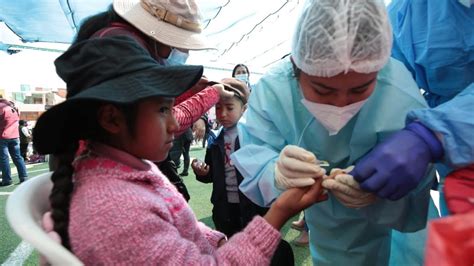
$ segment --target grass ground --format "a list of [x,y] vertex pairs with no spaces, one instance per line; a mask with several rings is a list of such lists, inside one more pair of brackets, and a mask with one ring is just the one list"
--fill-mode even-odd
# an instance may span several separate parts
[[[190,176],[183,177],[191,196],[189,203],[199,220],[212,227],[213,227],[211,212],[212,206],[209,199],[211,194],[212,184],[205,184],[197,182],[191,169]],[[12,186],[5,188],[0,188],[0,261],[1,265],[12,265],[9,263],[5,263],[20,243],[22,241],[13,232],[9,226],[5,216],[5,206],[8,195],[18,186]],[[295,257],[295,265],[311,265],[311,260],[308,247],[299,247],[292,244]],[[298,235],[299,232],[290,228],[289,223],[297,218],[295,216],[281,231],[284,239],[291,243]],[[42,164],[28,165],[28,173],[31,178],[47,171],[47,163]],[[193,147],[190,154],[192,158],[197,158],[204,159],[205,149]],[[38,254],[34,252],[25,260],[24,265],[38,265]],[[13,182],[18,183],[18,179],[17,175],[13,175]],[[12,166],[12,175],[17,170]]]
[[[7,260],[20,243],[21,239],[13,232],[9,225],[5,216],[5,208],[7,199],[9,195],[18,185],[7,187],[0,187],[0,262],[3,265],[10,265],[10,263],[6,263]],[[38,164],[33,164],[27,165],[27,170],[30,178],[48,171],[48,167],[47,163],[42,163]],[[38,257],[37,252],[35,252],[29,256],[24,263],[24,265],[37,265]],[[15,166],[11,164],[12,170],[12,180],[14,184],[17,184],[19,181]]]

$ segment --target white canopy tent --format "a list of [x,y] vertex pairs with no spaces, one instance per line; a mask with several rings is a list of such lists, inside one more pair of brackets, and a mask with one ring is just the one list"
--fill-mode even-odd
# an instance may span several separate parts
[[[290,52],[290,45],[292,34],[303,0],[197,0],[203,16],[204,28],[204,33],[217,48],[216,50],[192,52],[188,62],[192,64],[203,64],[206,68],[206,76],[220,78],[230,74],[231,69],[238,63],[245,63],[253,74],[250,79],[254,81],[266,68],[279,59]],[[52,63],[59,53],[67,48],[84,18],[106,10],[113,0],[43,0],[39,1],[31,0],[0,0],[0,49],[9,53],[0,53],[0,72],[4,78],[0,82],[0,88],[5,84],[5,78],[23,82],[33,82],[38,77],[37,87],[51,81],[55,87],[58,79],[55,75]],[[47,51],[49,51],[48,56],[39,56]],[[38,49],[31,52],[25,50]]]

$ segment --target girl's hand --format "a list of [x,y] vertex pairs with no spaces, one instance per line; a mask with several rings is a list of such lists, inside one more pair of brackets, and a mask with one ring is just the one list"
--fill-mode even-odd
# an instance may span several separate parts
[[282,193],[272,205],[270,209],[264,217],[272,226],[279,231],[288,219],[315,203],[326,200],[327,198],[327,194],[323,194],[323,189],[321,185],[322,179],[320,178],[315,180],[315,183],[311,186],[295,188],[291,188]]
[[[60,244],[62,243],[61,238],[58,233],[54,231],[54,222],[51,216],[51,211],[48,211],[43,215],[42,220],[42,227],[44,231],[48,234],[48,236],[56,242]],[[44,256],[40,254],[39,259],[39,265],[42,266],[46,266],[51,265]]]
[[206,176],[209,172],[209,165],[208,165],[201,161],[197,159],[194,159],[191,164],[191,166],[194,172],[197,176]]

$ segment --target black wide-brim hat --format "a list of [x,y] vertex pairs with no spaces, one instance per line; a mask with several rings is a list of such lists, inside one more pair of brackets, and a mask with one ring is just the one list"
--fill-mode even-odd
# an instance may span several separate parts
[[73,45],[55,61],[57,73],[67,83],[67,99],[63,102],[54,106],[39,117],[33,132],[33,142],[37,151],[42,154],[63,153],[67,148],[66,144],[76,137],[77,129],[88,125],[87,121],[74,121],[81,112],[85,112],[84,108],[88,108],[92,102],[106,102],[120,104],[131,104],[150,97],[177,97],[197,83],[201,78],[203,71],[203,66],[162,66],[150,56],[149,52],[133,39],[126,36],[115,36],[111,37],[91,39]]

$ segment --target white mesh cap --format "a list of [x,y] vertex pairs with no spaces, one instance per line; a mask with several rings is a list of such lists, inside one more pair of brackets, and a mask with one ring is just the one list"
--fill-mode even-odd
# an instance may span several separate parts
[[385,6],[382,0],[307,0],[297,25],[292,44],[292,57],[297,67],[307,74],[322,77],[331,77],[351,70],[360,73],[370,73],[380,70],[386,63],[390,55],[392,44],[392,33]]

